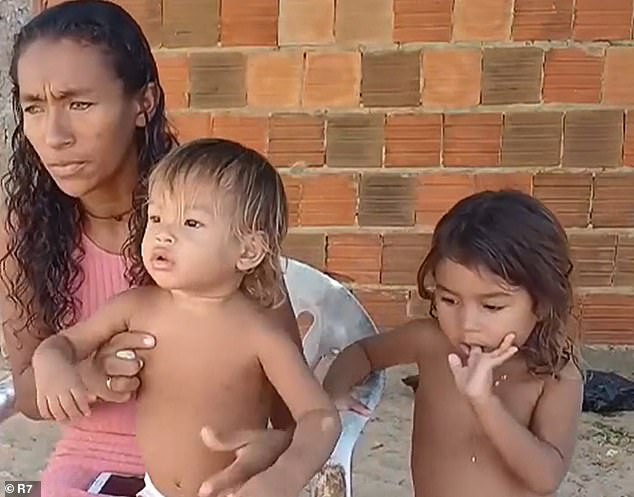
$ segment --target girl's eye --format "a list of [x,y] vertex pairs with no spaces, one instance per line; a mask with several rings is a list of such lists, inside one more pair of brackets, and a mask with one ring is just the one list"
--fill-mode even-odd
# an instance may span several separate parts
[[440,298],[441,302],[445,303],[446,304],[453,305],[457,302],[453,299],[448,297],[445,297],[441,296]]
[[78,111],[86,110],[92,106],[94,104],[87,102],[72,102],[70,106],[72,110],[80,110]]
[[501,306],[488,304],[486,304],[482,306],[487,310],[492,312],[496,312],[501,310],[505,308],[505,306]]
[[156,215],[150,215],[148,219],[149,219],[150,222],[155,223],[159,223],[160,221],[160,216]]
[[202,227],[202,223],[199,222],[199,221],[191,219],[186,219],[184,225],[191,228],[198,228]]

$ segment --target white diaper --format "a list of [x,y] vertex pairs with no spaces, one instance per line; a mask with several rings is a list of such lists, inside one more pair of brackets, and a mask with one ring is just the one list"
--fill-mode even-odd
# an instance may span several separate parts
[[137,493],[136,497],[164,497],[156,488],[152,482],[147,472],[144,476],[144,480],[145,486],[141,491]]

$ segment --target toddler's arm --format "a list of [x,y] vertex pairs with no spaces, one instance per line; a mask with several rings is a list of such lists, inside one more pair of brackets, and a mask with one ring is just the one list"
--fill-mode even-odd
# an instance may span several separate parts
[[32,360],[37,396],[38,409],[42,418],[61,420],[71,419],[90,414],[88,393],[76,368],[78,363],[89,356],[100,346],[116,334],[127,329],[129,319],[133,306],[137,304],[139,291],[131,290],[113,298],[101,308],[90,318],[43,340],[34,352]]
[[550,378],[546,380],[544,388],[533,415],[530,430],[521,425],[504,407],[496,396],[491,396],[490,400],[482,404],[474,404],[475,411],[485,432],[508,466],[515,474],[531,491],[539,495],[548,495],[555,494],[568,470],[575,444],[578,424],[583,396],[583,383],[581,374],[571,362],[560,374],[560,379]]
[[[270,330],[261,334],[257,345],[259,360],[266,375],[289,409],[296,423],[295,430],[289,447],[268,470],[269,475],[276,475],[268,481],[276,480],[280,487],[278,495],[297,495],[326,462],[338,439],[341,429],[339,416],[334,406],[305,361],[296,344],[282,331]],[[261,491],[260,495],[270,495],[265,491]]]

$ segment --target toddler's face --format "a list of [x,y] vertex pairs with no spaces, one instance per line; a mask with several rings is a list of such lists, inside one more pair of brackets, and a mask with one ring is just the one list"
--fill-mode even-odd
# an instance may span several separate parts
[[485,350],[492,350],[498,347],[505,336],[510,333],[515,333],[515,345],[520,346],[526,342],[537,322],[537,317],[534,312],[532,299],[527,291],[520,287],[512,287],[502,279],[485,269],[472,269],[445,258],[437,265],[434,278],[436,286],[434,297],[440,327],[453,345],[480,346]]
[[150,194],[148,209],[148,222],[144,236],[142,250],[144,265],[154,280],[160,287],[173,290],[184,290],[202,294],[222,291],[224,285],[231,285],[235,280],[237,272],[236,265],[240,252],[240,244],[232,233],[228,216],[217,209],[217,202],[213,202],[213,193],[201,187],[195,195],[180,197],[156,190]]

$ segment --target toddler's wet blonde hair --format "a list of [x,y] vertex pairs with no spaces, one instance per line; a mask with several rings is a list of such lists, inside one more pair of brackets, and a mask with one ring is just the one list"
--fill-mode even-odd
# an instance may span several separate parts
[[[216,212],[229,220],[232,235],[241,240],[248,236],[257,235],[264,246],[265,256],[259,265],[245,274],[241,286],[242,291],[266,307],[278,305],[284,297],[281,262],[281,246],[288,229],[288,216],[287,201],[281,177],[268,160],[259,153],[243,145],[229,140],[208,138],[193,141],[174,149],[158,163],[149,176],[147,191],[149,195],[159,187],[183,203],[193,196],[208,192],[210,188],[213,193]],[[152,284],[152,280],[142,264],[140,249],[145,224],[142,229],[133,226],[134,245],[138,247],[129,270],[134,284]]]

